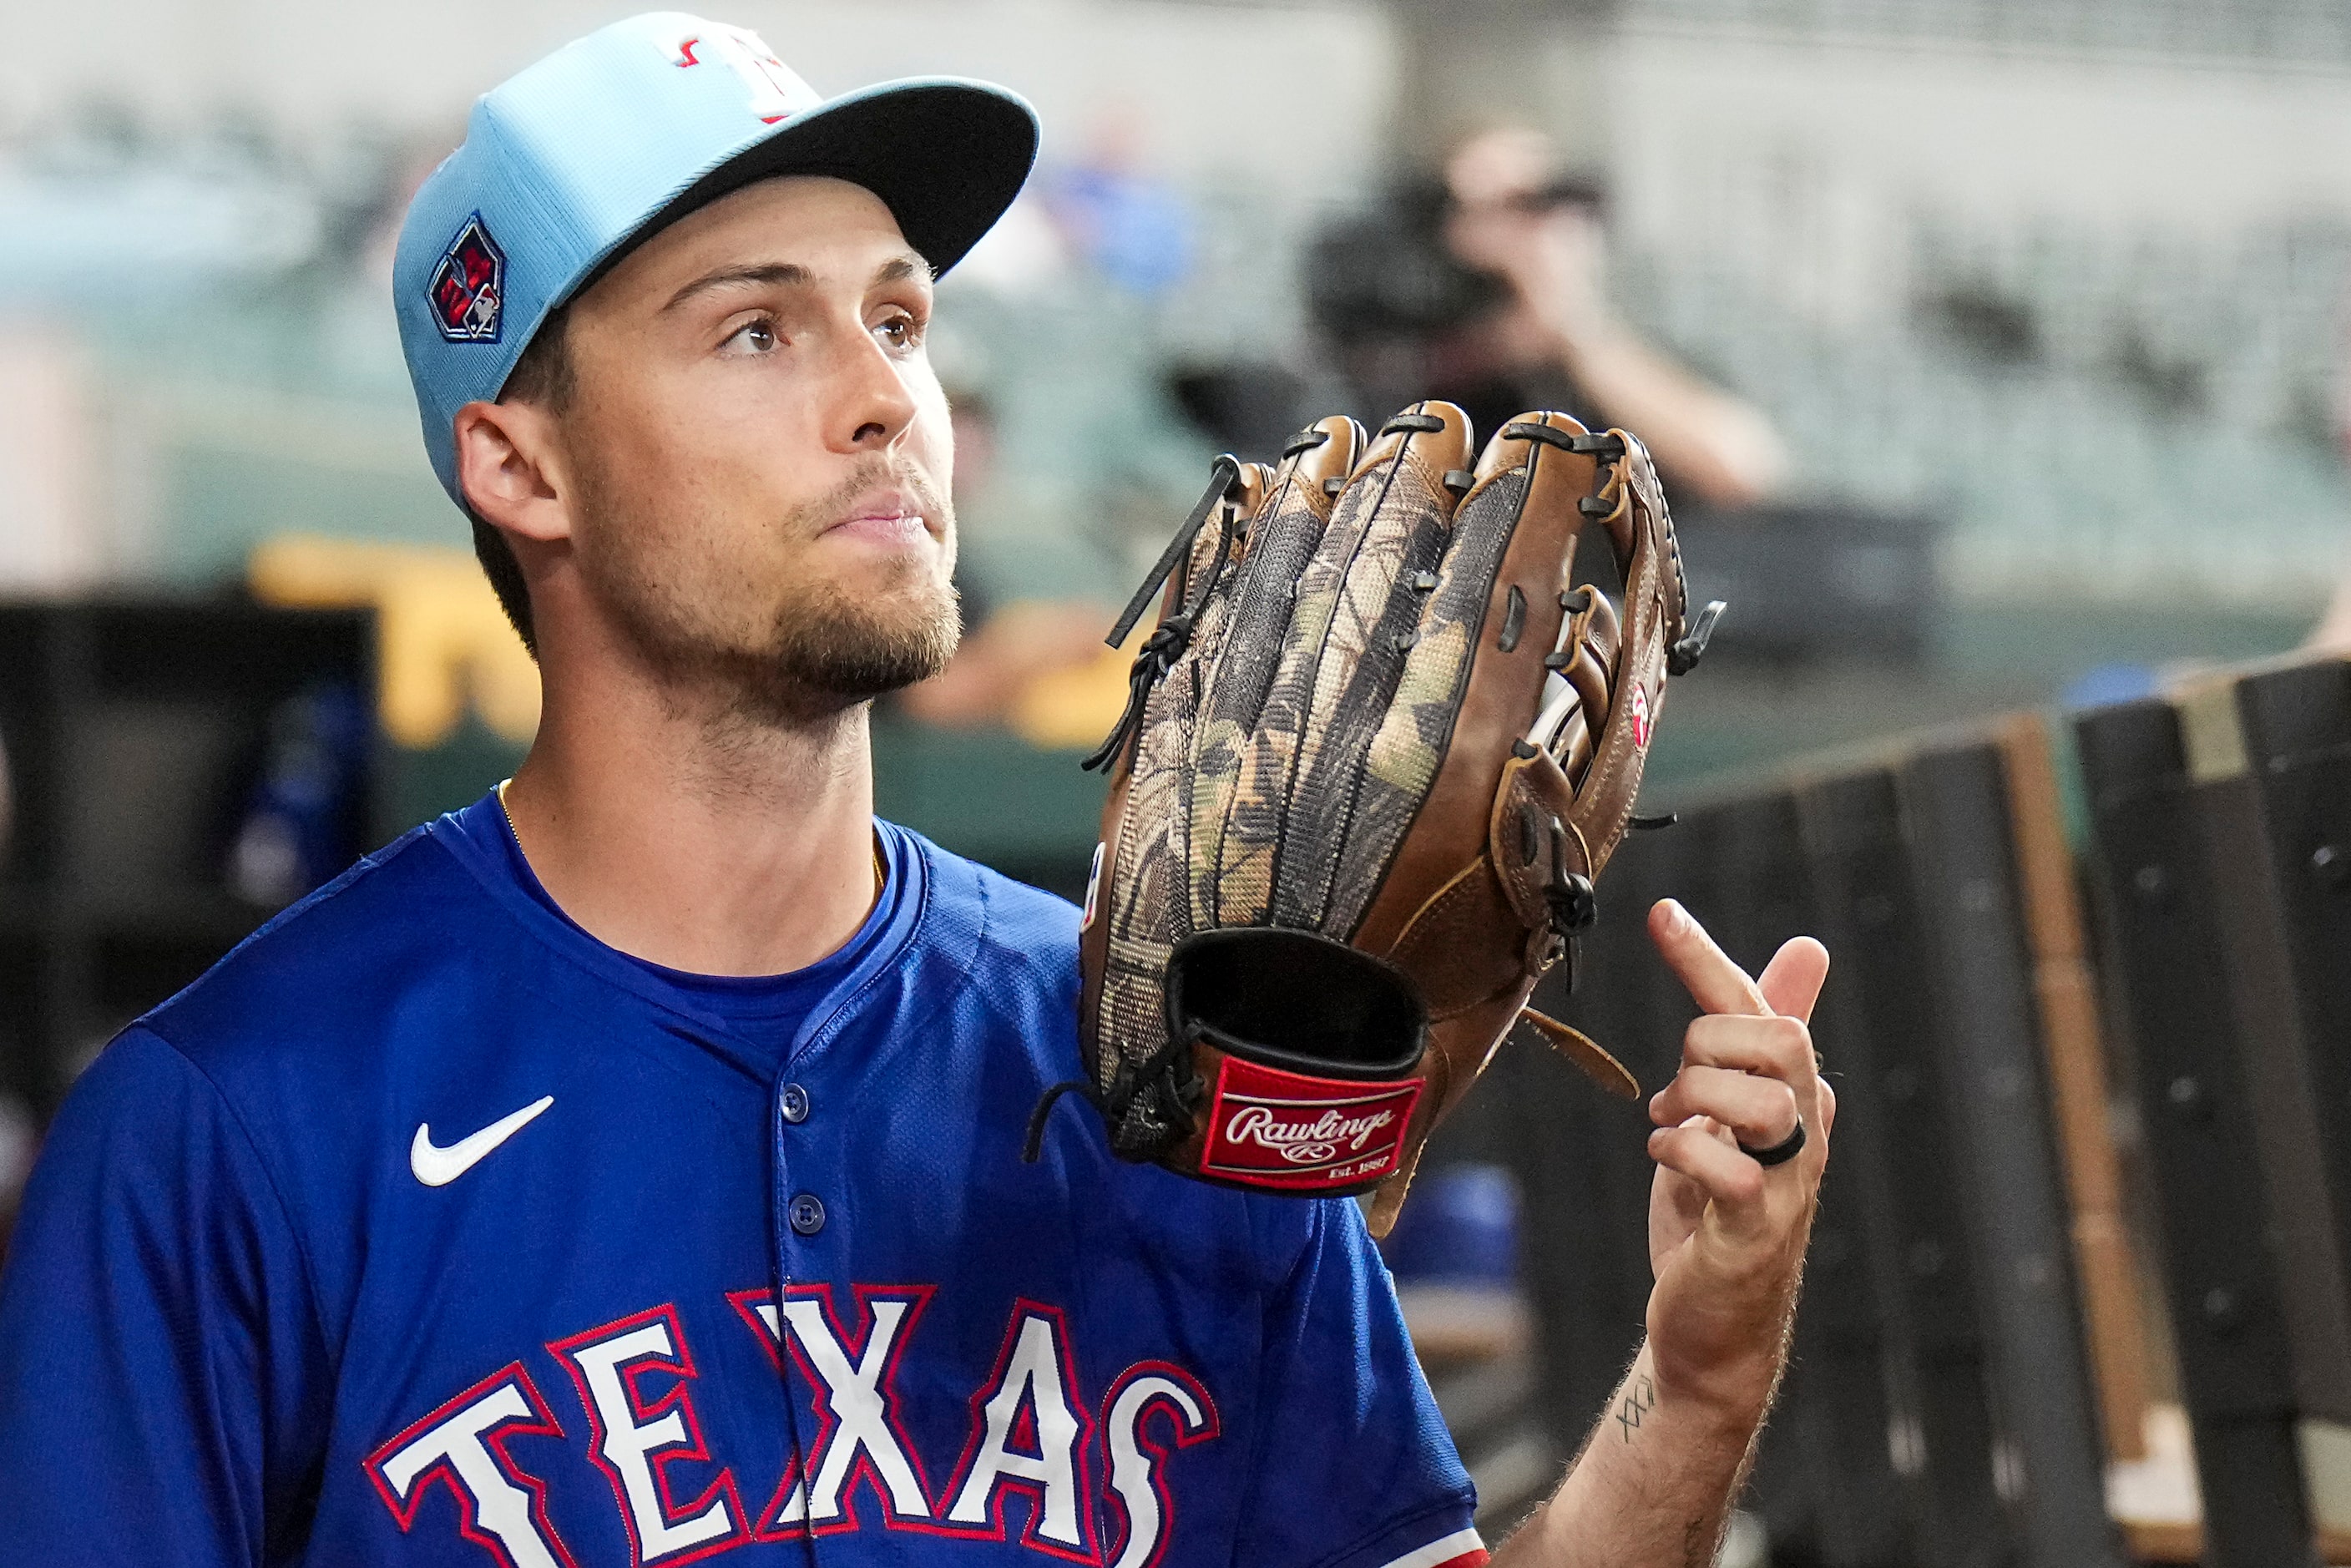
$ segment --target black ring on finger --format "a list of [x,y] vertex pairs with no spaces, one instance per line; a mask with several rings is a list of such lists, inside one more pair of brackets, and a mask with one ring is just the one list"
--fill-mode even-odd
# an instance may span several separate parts
[[1739,1145],[1741,1151],[1765,1167],[1774,1166],[1793,1158],[1805,1145],[1807,1135],[1805,1124],[1800,1113],[1792,1133],[1780,1143],[1768,1148],[1760,1150],[1750,1147],[1741,1142]]

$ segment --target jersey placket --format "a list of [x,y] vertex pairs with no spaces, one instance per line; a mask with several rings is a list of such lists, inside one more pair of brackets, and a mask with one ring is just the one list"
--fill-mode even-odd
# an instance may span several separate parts
[[768,1527],[776,1536],[801,1541],[810,1563],[819,1561],[818,1535],[808,1518],[826,1428],[813,1405],[826,1395],[806,1376],[810,1361],[794,1348],[795,1287],[825,1284],[841,1277],[841,1228],[848,1218],[846,1124],[838,1118],[849,1091],[828,1068],[840,1055],[831,1050],[853,1025],[874,989],[870,979],[807,1027],[786,1055],[771,1097],[772,1183],[771,1218],[777,1262],[773,1323],[781,1374],[785,1381],[788,1431],[797,1465],[786,1496],[771,1508]]

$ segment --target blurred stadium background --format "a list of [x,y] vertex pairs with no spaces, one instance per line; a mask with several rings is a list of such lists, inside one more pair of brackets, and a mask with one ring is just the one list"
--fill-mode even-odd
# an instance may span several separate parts
[[[976,577],[998,596],[1110,594],[1187,495],[1221,434],[1184,415],[1186,373],[1241,360],[1312,376],[1326,346],[1303,301],[1310,240],[1478,124],[1514,119],[1542,126],[1609,199],[1608,288],[1625,316],[1687,363],[1769,412],[1792,459],[1779,497],[1915,514],[1931,535],[1933,591],[1912,610],[1932,695],[1887,690],[1882,668],[1816,672],[1781,706],[1692,695],[1697,721],[1668,729],[1668,779],[1913,710],[2060,690],[2102,664],[2251,652],[2297,641],[2344,562],[2340,304],[2351,244],[2351,17],[2324,0],[2198,5],[2167,0],[1464,0],[1449,5],[1253,5],[1075,0],[899,4],[754,5],[742,13],[823,89],[934,68],[996,78],[1032,96],[1047,120],[1046,163],[1032,200],[950,287],[937,357],[955,387],[984,396],[998,435],[993,493],[965,499]],[[453,547],[463,534],[423,465],[385,297],[390,236],[408,188],[458,136],[469,95],[613,8],[111,4],[76,20],[69,47],[27,8],[0,15],[0,582],[29,593],[134,584],[201,591],[243,577],[255,547],[286,533]],[[448,803],[478,775],[402,759],[391,768],[382,828]],[[1803,606],[1748,600],[1730,622],[1802,618]]]
[[[1293,413],[1353,396],[1340,370],[1354,331],[1331,237],[1364,230],[1467,134],[1507,122],[1540,128],[1605,214],[1605,292],[1626,324],[1776,426],[1788,463],[1761,506],[1686,507],[1698,589],[1732,601],[1717,658],[1674,694],[1648,797],[1660,810],[1734,796],[1788,760],[1976,715],[2141,698],[2203,666],[2288,652],[2308,639],[2346,569],[2346,287],[2351,284],[2351,10],[2334,0],[741,0],[725,17],[756,29],[821,91],[933,70],[995,78],[1031,97],[1047,126],[1039,179],[1008,222],[943,287],[933,355],[962,407],[967,591],[1033,640],[1120,600],[1227,444],[1253,457]],[[424,465],[387,293],[392,237],[413,185],[458,140],[472,95],[628,5],[89,0],[71,16],[0,3],[0,727],[16,829],[0,879],[0,1170],[19,1180],[45,1114],[109,1034],[350,855],[482,792],[521,756],[537,708],[530,669],[472,572],[463,526]],[[1073,765],[1102,717],[1100,668],[1018,659],[984,713],[914,704],[877,717],[881,809],[951,845],[1063,891],[1081,882],[1098,792]],[[1507,1278],[1510,1186],[1472,1166],[1431,1239],[1434,1277]],[[1524,1375],[1454,1385],[1464,1427],[1488,1428],[1489,1492],[1523,1486],[1561,1457],[1524,1423]],[[1525,1354],[1527,1327],[1470,1295],[1427,1298],[1434,1364]]]

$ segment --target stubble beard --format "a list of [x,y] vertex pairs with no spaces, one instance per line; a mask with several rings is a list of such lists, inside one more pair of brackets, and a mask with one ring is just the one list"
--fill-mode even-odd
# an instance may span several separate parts
[[[901,558],[891,580],[868,593],[853,593],[831,580],[781,585],[770,610],[740,618],[750,630],[730,626],[717,594],[697,594],[686,586],[696,578],[663,572],[625,541],[626,518],[592,503],[605,547],[582,556],[582,569],[623,635],[679,702],[723,727],[799,726],[820,721],[940,674],[958,646],[961,628],[956,590],[914,558]],[[810,541],[860,496],[883,482],[906,489],[953,540],[952,511],[920,472],[877,459],[829,495],[799,509],[778,525],[788,538]]]

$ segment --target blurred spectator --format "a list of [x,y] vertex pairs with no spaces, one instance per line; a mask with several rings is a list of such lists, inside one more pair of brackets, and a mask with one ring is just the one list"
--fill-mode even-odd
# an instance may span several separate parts
[[2351,574],[2339,581],[2328,604],[2304,645],[2311,651],[2351,655]]
[[55,323],[38,319],[0,322],[0,584],[16,591],[50,591],[83,586],[110,568],[103,519],[104,440],[92,357],[66,324],[67,312],[60,311]]
[[[29,1108],[14,1094],[0,1093],[0,1251],[5,1251],[7,1236],[12,1231],[19,1201],[37,1151],[38,1134]],[[0,868],[6,868],[13,821],[13,802],[6,752],[0,747]],[[12,1049],[20,1049],[14,1040],[7,1042]]]
[[[967,538],[956,571],[966,634],[945,672],[900,694],[901,710],[923,722],[957,729],[1011,725],[1040,743],[1076,744],[1108,729],[1123,701],[1125,659],[1102,643],[1113,612],[1091,602],[1021,599],[998,607],[976,578]],[[966,391],[951,396],[955,455],[955,496],[959,517],[983,511],[991,503],[998,438],[992,409],[983,394]],[[1050,713],[1038,715],[1035,697],[1042,683],[1056,686]],[[1086,674],[1105,664],[1108,680],[1056,681],[1054,677]]]
[[1182,281],[1191,269],[1194,243],[1192,213],[1182,195],[1170,182],[1145,171],[1143,124],[1133,111],[1111,110],[1096,120],[1087,152],[1074,163],[1044,175],[1046,205],[1071,250],[1115,285],[1132,294],[1150,298]]
[[1309,282],[1316,314],[1368,407],[1383,413],[1422,396],[1458,402],[1484,434],[1527,408],[1560,408],[1597,425],[1627,427],[1642,437],[1677,489],[1714,505],[1740,506],[1762,498],[1779,478],[1786,462],[1778,437],[1760,412],[1675,363],[1618,320],[1603,290],[1604,232],[1597,188],[1557,175],[1552,144],[1533,130],[1504,128],[1470,138],[1447,161],[1441,181],[1400,186],[1382,211],[1328,231],[1315,246]]
[[262,907],[280,908],[328,882],[343,869],[349,858],[354,810],[364,799],[366,771],[370,764],[372,716],[366,699],[353,683],[325,679],[277,704],[269,716],[266,750],[228,855],[227,882],[239,897]]
[[1015,298],[1037,296],[1063,276],[1068,267],[1067,246],[1055,224],[1036,196],[1024,192],[953,272],[956,286],[976,286],[996,295]]
[[[2303,644],[2304,651],[2351,656],[2351,570],[2344,570],[2337,578],[2335,587],[2320,617]],[[2351,466],[2351,348],[2338,349],[2335,371],[2334,434],[2338,459]]]

